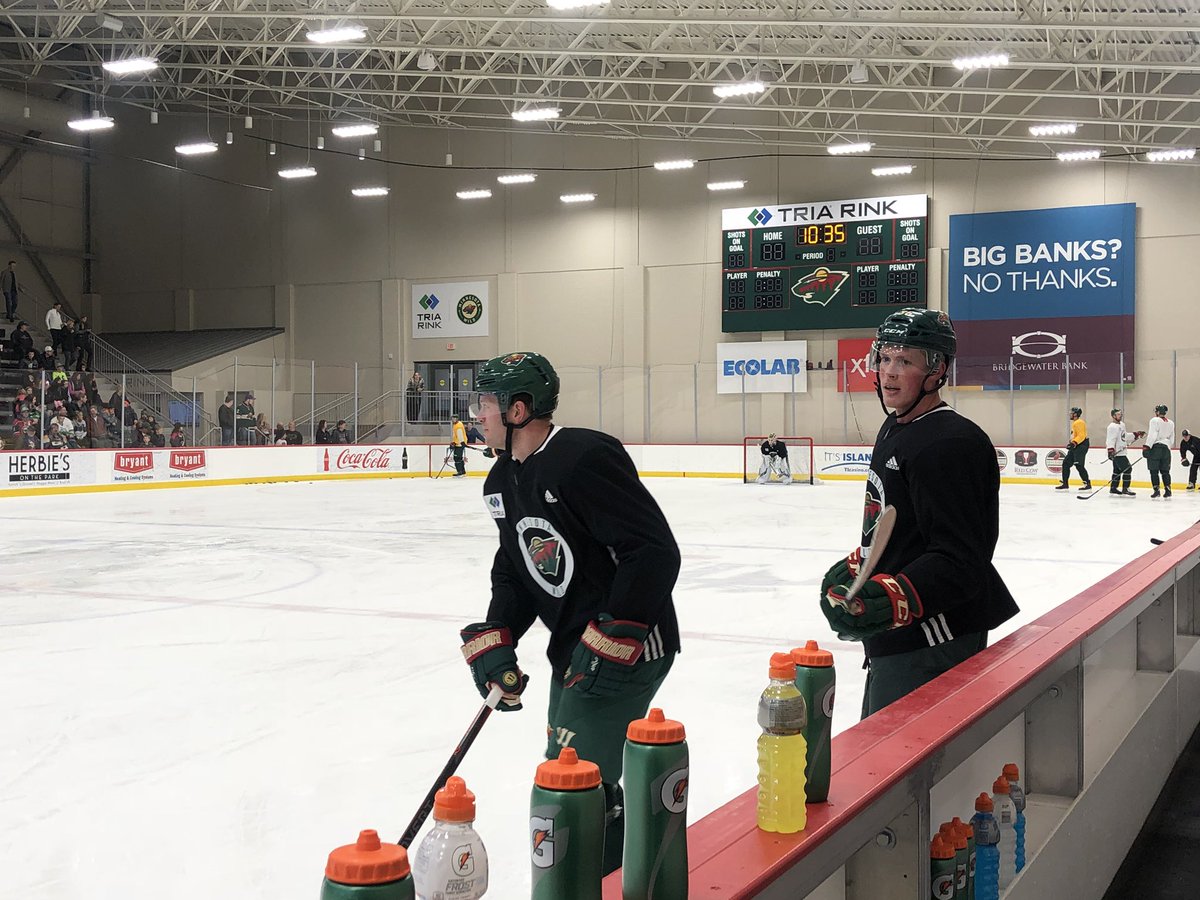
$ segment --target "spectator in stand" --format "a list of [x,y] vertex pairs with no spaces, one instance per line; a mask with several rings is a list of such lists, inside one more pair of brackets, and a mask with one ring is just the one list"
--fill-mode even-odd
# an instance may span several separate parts
[[138,446],[149,448],[154,447],[152,435],[149,431],[138,431],[139,437],[137,443]]
[[486,441],[476,422],[472,421],[468,427],[466,433],[468,444],[486,444]]
[[136,445],[136,426],[138,422],[138,418],[130,400],[127,398],[123,400],[122,417],[122,423],[124,430],[124,442],[126,446]]
[[233,394],[226,394],[225,399],[218,410],[218,421],[221,431],[221,446],[228,446],[234,444],[235,424],[235,415],[233,407]]
[[90,370],[94,353],[93,333],[90,327],[88,316],[83,316],[79,321],[75,336],[76,355],[75,362],[76,371],[84,372]]
[[101,404],[101,397],[97,383],[94,375],[88,375],[86,385],[87,397],[89,404],[99,407]]
[[169,437],[169,443],[172,448],[185,446],[185,440],[182,423],[176,422]]
[[276,445],[282,445],[286,443],[285,436],[285,429],[282,422],[277,422],[274,428],[273,437],[273,443]]
[[327,420],[321,419],[318,423],[314,438],[314,444],[327,444],[331,443],[330,439],[330,435],[327,424]]
[[74,320],[64,317],[63,321],[62,338],[63,368],[70,369],[75,357],[75,327]]
[[295,421],[290,421],[284,433],[285,442],[290,446],[295,446],[302,445],[303,441],[301,433],[297,430]]
[[110,404],[102,407],[102,416],[105,424],[109,445],[116,446],[120,440],[120,425],[113,406]]
[[62,346],[63,319],[61,302],[55,302],[52,309],[47,312],[45,321],[46,327],[50,334],[52,343],[51,354],[55,353]]
[[40,363],[39,368],[46,372],[52,372],[56,365],[56,359],[52,345],[46,345],[40,359]]
[[406,387],[405,392],[408,422],[416,422],[419,418],[421,403],[421,396],[426,388],[420,373],[415,371]]
[[64,438],[74,433],[74,425],[62,407],[58,407],[53,417],[50,421],[53,424],[57,425]]
[[18,449],[29,450],[40,448],[35,427],[29,424],[24,430],[23,435],[19,443]]
[[76,447],[83,448],[90,448],[88,424],[84,416],[83,410],[79,409],[75,413],[72,419],[72,423],[74,431],[74,443]]
[[351,432],[347,428],[345,419],[338,420],[336,428],[330,434],[329,443],[334,444],[350,444],[354,442]]
[[67,449],[67,442],[57,422],[52,422],[46,435],[45,440],[45,448],[53,450],[62,450]]
[[119,385],[114,391],[109,400],[108,406],[115,410],[123,409],[124,403],[124,398]]
[[13,337],[14,349],[18,360],[24,360],[27,354],[34,351],[34,340],[33,336],[29,331],[27,322],[23,321],[19,323]]
[[264,413],[259,413],[256,422],[254,433],[254,444],[262,446],[270,445],[271,437],[271,429],[268,420]]
[[0,275],[0,289],[4,293],[6,311],[6,315],[9,322],[13,323],[18,303],[18,293],[19,287],[15,269],[16,261],[10,260],[7,267]]
[[107,423],[94,404],[88,408],[87,429],[89,444],[92,448],[103,448],[111,446],[111,441],[109,440]]
[[154,425],[152,429],[151,442],[153,446],[161,448],[167,446],[167,438],[163,434],[160,426]]
[[243,445],[249,445],[253,443],[257,417],[254,405],[255,397],[253,392],[247,392],[242,402],[238,405],[236,413],[237,438],[236,443]]

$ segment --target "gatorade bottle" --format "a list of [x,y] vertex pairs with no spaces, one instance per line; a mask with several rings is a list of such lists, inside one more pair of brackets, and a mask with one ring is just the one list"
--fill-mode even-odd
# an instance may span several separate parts
[[809,640],[803,648],[792,649],[791,655],[796,667],[796,685],[805,699],[807,715],[807,725],[803,732],[806,740],[807,758],[805,773],[806,783],[806,797],[808,802],[824,802],[828,796],[830,778],[832,723],[836,680],[832,653],[819,648],[817,642]]
[[625,834],[622,873],[622,895],[630,900],[653,897],[683,900],[688,897],[688,866],[686,824],[687,797],[689,781],[689,757],[683,724],[666,718],[660,708],[651,708],[646,718],[629,723],[623,757]]
[[606,805],[599,768],[596,764],[579,759],[575,749],[563,748],[557,760],[547,761],[538,766],[531,795],[530,830],[532,873],[532,900],[601,900],[601,889]]
[[370,829],[361,831],[356,843],[339,847],[329,854],[320,900],[414,900],[414,887],[406,850],[395,844],[382,844],[376,831]]
[[806,744],[803,731],[807,724],[806,708],[803,696],[795,685],[796,667],[789,653],[776,653],[771,656],[769,684],[760,697],[757,719],[763,731],[758,740],[759,785],[757,797],[757,823],[759,828],[767,832],[794,833],[803,830],[806,824],[805,785]]
[[1007,888],[1015,875],[1015,825],[1016,811],[1011,799],[1009,785],[1005,777],[1001,776],[993,783],[993,795],[994,813],[999,830],[1000,837],[998,846],[999,852],[999,890]]
[[955,816],[952,820],[952,824],[960,831],[967,843],[968,862],[967,869],[967,888],[966,897],[970,900],[974,900],[976,860],[976,850],[973,827],[969,822],[963,823],[959,817]]
[[994,803],[987,793],[981,793],[975,801],[976,812],[970,823],[974,831],[976,851],[975,900],[998,900],[999,892],[998,874],[999,860],[999,843],[1000,837],[998,825],[993,814]]
[[947,844],[943,834],[939,833],[932,838],[930,851],[931,863],[931,900],[955,900],[955,852],[953,847]]
[[413,875],[417,900],[433,900],[451,896],[457,900],[477,900],[485,895],[488,885],[488,857],[481,840],[473,827],[475,816],[475,795],[469,791],[461,777],[452,776],[436,794],[433,810],[434,826],[421,842],[414,861]]
[[1026,797],[1019,780],[1019,767],[1014,763],[1008,763],[1003,768],[1003,775],[1009,783],[1011,796],[1016,812],[1015,830],[1016,840],[1015,863],[1015,872],[1020,873],[1025,865]]
[[952,822],[942,823],[939,832],[943,839],[955,851],[955,897],[963,900],[967,897],[968,883],[968,869],[969,859],[966,839],[957,826]]

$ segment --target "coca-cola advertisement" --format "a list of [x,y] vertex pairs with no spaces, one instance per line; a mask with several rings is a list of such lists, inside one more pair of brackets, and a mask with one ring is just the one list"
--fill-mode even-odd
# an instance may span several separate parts
[[177,480],[203,478],[207,477],[207,464],[206,451],[202,449],[174,449],[170,451],[169,462],[169,478]]
[[150,450],[142,449],[140,450],[118,451],[114,454],[112,478],[113,482],[145,481],[154,480],[154,453]]
[[350,446],[342,449],[325,448],[323,452],[323,471],[328,472],[351,471],[388,471],[401,468],[400,461],[401,454],[395,453],[392,447],[366,447]]

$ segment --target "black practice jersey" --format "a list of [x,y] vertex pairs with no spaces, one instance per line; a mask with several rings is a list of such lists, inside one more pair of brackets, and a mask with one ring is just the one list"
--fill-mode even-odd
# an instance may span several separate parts
[[1180,441],[1179,450],[1182,459],[1186,465],[1187,463],[1186,455],[1191,454],[1193,464],[1200,462],[1200,436],[1193,435],[1189,435],[1189,437]]
[[894,414],[887,417],[876,439],[869,470],[863,523],[862,552],[867,557],[875,523],[882,506],[895,506],[898,515],[892,535],[875,568],[875,574],[904,574],[920,596],[924,614],[911,625],[890,631],[864,641],[868,656],[888,655],[941,644],[962,635],[994,628],[1014,615],[1019,609],[991,561],[999,533],[999,472],[995,450],[989,438],[979,427],[944,404],[907,424],[897,424]]
[[484,488],[485,505],[499,528],[500,544],[492,568],[492,598],[486,618],[506,624],[518,640],[538,617],[551,632],[547,653],[556,676],[563,676],[586,623],[603,613],[650,626],[642,658],[654,659],[679,650],[679,633],[671,594],[680,566],[679,550],[661,509],[641,482],[627,452],[616,438],[588,429],[555,427],[541,448],[520,463],[503,454],[488,474]]
[[760,447],[761,454],[765,456],[773,453],[783,459],[788,459],[788,455],[787,448],[783,441],[777,439],[775,443],[767,441],[763,441]]

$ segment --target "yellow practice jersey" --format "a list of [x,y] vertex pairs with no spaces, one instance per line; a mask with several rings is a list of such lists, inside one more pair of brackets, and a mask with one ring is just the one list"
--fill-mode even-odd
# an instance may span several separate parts
[[1071,441],[1077,444],[1081,443],[1088,437],[1087,432],[1087,428],[1085,422],[1080,418],[1071,422]]
[[456,446],[463,446],[467,445],[466,427],[460,420],[459,422],[453,422],[452,433],[452,444]]

